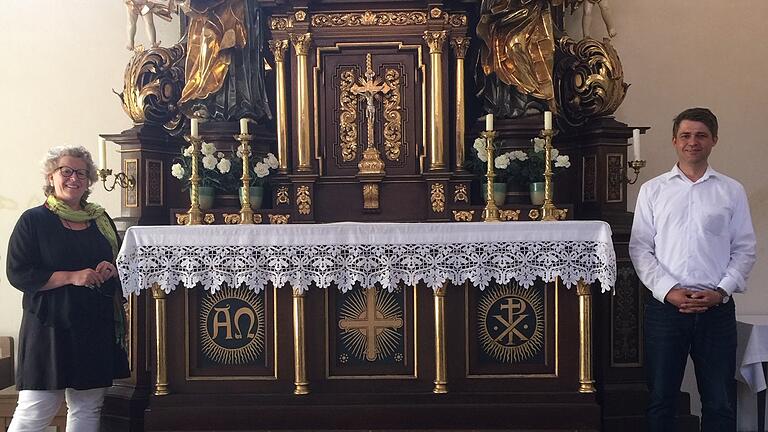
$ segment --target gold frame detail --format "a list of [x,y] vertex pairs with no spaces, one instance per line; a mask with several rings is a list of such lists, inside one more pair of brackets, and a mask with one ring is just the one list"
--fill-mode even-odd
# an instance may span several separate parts
[[402,128],[401,99],[401,75],[399,70],[387,68],[385,72],[384,82],[389,86],[390,90],[384,96],[384,126],[383,130],[384,142],[384,152],[388,160],[396,161],[400,159],[401,149],[403,142]]
[[308,185],[302,185],[297,188],[296,204],[297,204],[298,213],[304,215],[308,215],[311,213],[312,201],[310,195],[310,190]]
[[445,185],[441,183],[433,183],[431,186],[431,195],[430,193],[431,208],[434,213],[440,213],[444,212],[445,208],[445,203],[446,199],[445,194]]
[[359,135],[357,124],[357,109],[358,101],[356,96],[352,94],[351,89],[355,82],[355,74],[351,68],[350,70],[341,71],[339,86],[340,90],[339,99],[340,108],[339,119],[339,135],[342,160],[346,162],[354,160],[357,156],[358,140]]

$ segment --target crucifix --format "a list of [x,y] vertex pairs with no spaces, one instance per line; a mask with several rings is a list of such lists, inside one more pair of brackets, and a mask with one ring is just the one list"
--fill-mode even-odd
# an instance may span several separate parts
[[357,83],[350,88],[351,92],[361,98],[365,98],[366,104],[367,136],[367,147],[363,154],[363,158],[359,164],[360,174],[384,174],[384,164],[380,157],[379,153],[374,144],[374,126],[376,110],[374,102],[374,97],[381,95],[385,95],[393,89],[380,77],[376,77],[375,73],[372,68],[371,54],[369,52],[366,57],[366,67],[365,78],[360,77]]

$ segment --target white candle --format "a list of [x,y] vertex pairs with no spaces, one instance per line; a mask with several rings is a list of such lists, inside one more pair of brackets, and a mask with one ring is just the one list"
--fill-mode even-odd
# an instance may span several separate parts
[[199,120],[195,118],[192,118],[190,124],[190,133],[191,137],[198,137],[199,135]]
[[552,112],[550,111],[545,111],[544,114],[544,129],[547,130],[552,130]]
[[493,131],[494,125],[494,121],[493,114],[487,114],[485,118],[486,128],[485,126],[486,131]]
[[246,118],[241,118],[240,121],[240,130],[241,134],[248,134],[248,121],[250,121]]
[[107,158],[106,153],[106,140],[102,137],[98,137],[98,153],[99,165],[99,169],[102,170],[106,169],[107,165],[106,158]]
[[634,159],[635,161],[640,160],[640,129],[634,129],[633,132],[633,151]]

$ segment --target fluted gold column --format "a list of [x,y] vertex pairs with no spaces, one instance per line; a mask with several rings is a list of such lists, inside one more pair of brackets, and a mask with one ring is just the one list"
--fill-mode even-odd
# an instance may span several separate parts
[[152,294],[155,301],[155,327],[156,329],[155,350],[156,381],[154,395],[160,396],[169,394],[167,372],[166,341],[166,294],[157,283],[152,286]]
[[464,171],[465,155],[465,125],[464,70],[464,62],[466,54],[470,41],[468,37],[457,37],[452,39],[451,43],[456,57],[456,96],[455,107],[456,111],[455,142],[455,150],[456,158],[454,171],[459,172]]
[[294,47],[296,59],[298,79],[297,88],[297,99],[296,104],[298,121],[297,128],[298,165],[297,170],[300,172],[306,172],[311,171],[310,156],[310,102],[307,57],[311,43],[311,33],[299,34],[291,34],[290,39]]
[[430,122],[430,171],[437,171],[446,169],[445,141],[443,102],[443,75],[442,60],[443,46],[447,36],[447,31],[425,31],[423,37],[430,49],[430,114],[429,118]]
[[288,46],[288,40],[275,39],[269,41],[269,45],[274,57],[276,65],[276,111],[277,135],[279,172],[284,174],[288,173],[288,149],[287,116],[285,70],[284,54]]
[[301,395],[309,393],[309,388],[306,371],[305,322],[305,309],[304,307],[305,293],[293,287],[293,321],[294,353],[295,385],[294,394]]
[[444,285],[433,292],[434,301],[435,335],[435,379],[433,392],[438,394],[447,393],[447,363],[445,319],[445,305],[446,285]]
[[592,393],[596,392],[595,381],[593,377],[592,350],[592,298],[590,285],[582,280],[577,283],[577,293],[579,297],[579,324],[580,328],[579,343],[579,393]]

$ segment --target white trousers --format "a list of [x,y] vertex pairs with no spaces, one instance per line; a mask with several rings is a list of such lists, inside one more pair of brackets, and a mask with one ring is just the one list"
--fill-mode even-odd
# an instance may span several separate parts
[[48,427],[58,411],[65,397],[68,408],[66,427],[66,432],[99,432],[100,414],[107,388],[100,388],[85,390],[76,390],[69,388],[65,390],[20,390],[17,405],[8,432],[42,432]]

